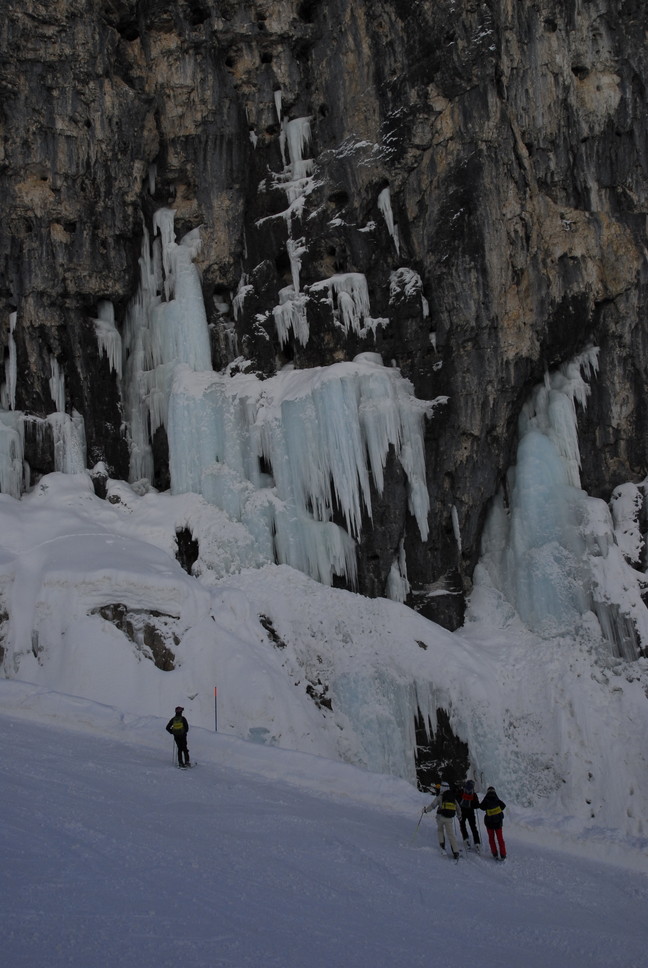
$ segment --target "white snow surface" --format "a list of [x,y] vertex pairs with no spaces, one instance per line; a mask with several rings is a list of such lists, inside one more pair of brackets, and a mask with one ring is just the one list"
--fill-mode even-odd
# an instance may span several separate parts
[[2,963],[13,968],[133,965],[143,968],[370,968],[427,968],[432,964],[476,963],[484,968],[548,968],[639,968],[646,964],[648,877],[617,858],[608,863],[571,852],[565,843],[548,843],[519,825],[513,807],[506,811],[507,863],[498,865],[486,854],[467,853],[455,864],[438,850],[434,817],[420,814],[429,798],[402,780],[368,773],[330,759],[267,747],[202,728],[190,728],[189,747],[198,768],[180,771],[172,766],[173,740],[163,731],[167,716],[137,715],[21,682],[0,681],[3,820],[0,830],[3,896]]

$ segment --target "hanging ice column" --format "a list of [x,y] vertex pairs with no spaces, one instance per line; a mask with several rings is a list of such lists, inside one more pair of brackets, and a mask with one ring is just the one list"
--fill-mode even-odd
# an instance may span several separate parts
[[276,91],[275,100],[278,117],[281,124],[280,145],[284,170],[272,178],[273,187],[282,187],[287,197],[288,207],[281,215],[285,221],[288,235],[286,246],[291,272],[292,283],[279,292],[279,303],[273,311],[278,336],[282,345],[286,343],[292,329],[297,340],[304,346],[308,341],[309,331],[305,307],[307,299],[300,291],[301,258],[307,251],[304,237],[293,237],[293,221],[301,215],[306,198],[313,189],[314,181],[312,174],[314,161],[303,156],[311,140],[310,117],[303,117],[288,121],[282,118],[281,91]]
[[628,658],[635,658],[640,647],[648,647],[648,612],[640,597],[646,578],[630,566],[619,545],[612,516],[605,502],[591,497],[580,487],[580,459],[577,428],[576,405],[584,407],[590,391],[584,378],[596,371],[598,350],[592,349],[546,377],[544,384],[537,387],[520,415],[517,463],[507,474],[508,507],[502,491],[495,501],[484,532],[481,561],[475,572],[475,589],[491,585],[504,595],[530,629],[546,637],[575,632],[588,612],[594,612],[613,651]]
[[[188,233],[179,244],[175,242],[174,227],[175,211],[161,208],[154,216],[154,238],[151,245],[145,228],[140,261],[140,286],[127,311],[123,342],[126,412],[129,425],[131,447],[130,480],[153,479],[152,439],[157,429],[167,424],[167,409],[175,366],[184,363],[194,371],[211,370],[211,358],[206,316],[198,271],[193,262],[200,245],[198,229]],[[110,351],[112,344],[107,341],[106,313],[98,333],[102,346]]]

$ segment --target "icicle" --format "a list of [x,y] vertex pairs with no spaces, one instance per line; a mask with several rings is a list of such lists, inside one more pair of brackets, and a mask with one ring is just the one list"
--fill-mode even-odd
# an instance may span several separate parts
[[98,343],[100,350],[107,356],[111,370],[120,378],[122,374],[122,342],[120,334],[115,325],[113,304],[109,301],[101,301],[98,307],[98,318],[93,320]]
[[[330,301],[337,314],[337,321],[347,334],[350,330],[360,335],[362,330],[362,324],[370,315],[370,307],[369,296],[366,278],[362,273],[346,273],[333,276],[307,287],[307,291],[316,292],[328,288]],[[337,306],[332,298],[335,293]]]
[[283,288],[279,293],[280,304],[273,309],[273,315],[278,338],[282,347],[289,341],[290,330],[292,330],[295,337],[303,347],[307,344],[309,337],[309,325],[307,320],[306,307],[309,298],[301,294],[296,294],[293,286]]
[[453,531],[459,554],[461,554],[462,546],[461,534],[460,530],[458,514],[456,506],[453,504],[451,508],[451,516]]
[[304,150],[310,142],[311,136],[310,117],[301,117],[285,123],[285,136],[291,169],[291,176],[293,180],[303,179],[312,173],[313,161],[303,159]]
[[386,187],[379,194],[377,203],[379,209],[383,215],[390,235],[394,243],[398,255],[400,248],[398,229],[394,222],[391,201],[390,188]]
[[50,395],[55,407],[56,411],[61,413],[65,411],[65,384],[64,375],[61,371],[58,362],[54,356],[50,354],[50,376],[49,383]]
[[12,312],[9,317],[8,357],[5,361],[5,384],[3,396],[3,403],[10,410],[15,410],[15,402],[17,382],[17,354],[14,333],[17,320],[17,312]]
[[287,251],[290,263],[293,286],[295,293],[299,293],[300,289],[299,275],[301,268],[301,256],[307,252],[304,238],[296,240],[289,238],[287,241]]
[[398,557],[393,562],[387,579],[386,594],[389,599],[400,602],[405,602],[411,589],[407,576],[406,558],[403,541],[400,542]]
[[160,233],[162,245],[162,255],[165,280],[165,297],[168,302],[174,292],[173,264],[171,254],[172,248],[175,244],[175,234],[174,227],[175,209],[161,208],[154,213],[153,220],[154,234]]

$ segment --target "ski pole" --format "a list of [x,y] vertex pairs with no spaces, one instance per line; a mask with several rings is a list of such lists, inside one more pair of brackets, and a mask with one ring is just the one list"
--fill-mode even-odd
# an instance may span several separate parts
[[425,812],[425,806],[422,810],[412,837],[412,841],[416,838],[420,824],[422,820],[422,818]]
[[171,762],[173,766],[175,763],[175,741],[172,736],[172,757]]

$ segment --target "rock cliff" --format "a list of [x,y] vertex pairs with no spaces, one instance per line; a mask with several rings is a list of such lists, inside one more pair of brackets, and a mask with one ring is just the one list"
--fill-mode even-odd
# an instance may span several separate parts
[[[137,289],[142,242],[158,208],[174,209],[176,237],[200,229],[199,263],[215,371],[241,359],[264,378],[290,362],[296,369],[328,365],[370,351],[401,370],[421,400],[448,398],[426,424],[425,449],[430,533],[424,540],[408,509],[403,470],[397,459],[387,460],[385,487],[373,495],[373,520],[365,520],[358,547],[358,588],[367,595],[383,595],[392,561],[403,549],[414,606],[453,629],[460,624],[489,506],[514,456],[520,407],[545,373],[593,344],[599,348],[599,367],[586,411],[579,413],[583,488],[607,500],[618,483],[643,480],[648,472],[646,382],[648,362],[646,213],[648,206],[648,152],[646,103],[648,10],[642,0],[371,0],[217,2],[213,0],[8,0],[0,30],[0,182],[5,213],[0,229],[0,340],[6,360],[1,408],[26,414],[24,456],[33,478],[54,468],[51,413],[83,417],[89,468],[103,461],[114,479],[129,476],[129,431],[118,372],[97,337],[97,322],[108,315],[119,333]],[[169,486],[168,448],[163,426],[154,435],[154,486]]]

